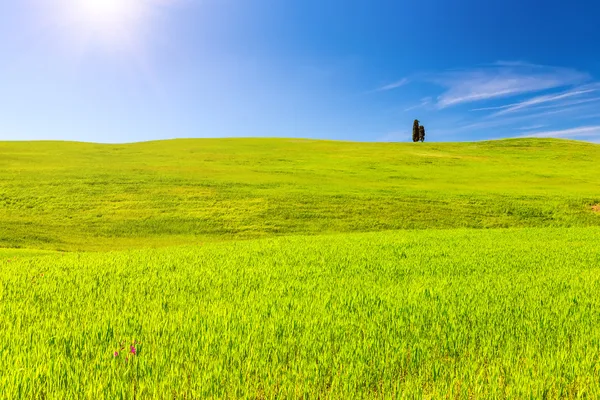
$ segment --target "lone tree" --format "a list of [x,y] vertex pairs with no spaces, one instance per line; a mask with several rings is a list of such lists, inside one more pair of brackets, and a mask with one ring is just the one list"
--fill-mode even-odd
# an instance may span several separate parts
[[419,126],[419,122],[416,118],[414,121],[413,127],[413,131],[412,136],[413,142],[418,142],[419,140],[419,130],[420,132]]
[[419,140],[420,142],[424,142],[425,138],[425,130],[424,126],[420,126],[419,129]]

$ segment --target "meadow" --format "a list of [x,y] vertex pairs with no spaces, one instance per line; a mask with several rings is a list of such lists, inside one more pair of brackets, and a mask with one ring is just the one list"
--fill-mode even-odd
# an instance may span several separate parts
[[592,209],[600,202],[599,145],[555,140],[513,140],[473,143],[399,144],[345,143],[275,139],[190,140],[118,145],[47,142],[0,143],[0,399],[131,399],[200,398],[461,399],[600,398],[600,214]]
[[265,238],[286,235],[304,235],[408,229],[419,229],[599,226],[600,218],[590,207],[600,202],[598,165],[600,146],[576,141],[528,139],[464,143],[355,143],[283,139],[216,139],[212,140],[179,140],[120,145],[50,142],[0,142],[0,247],[36,248],[67,251],[141,248],[191,244],[203,241]]
[[0,285],[0,394],[3,398],[92,399],[163,398],[461,398],[599,398],[600,386],[600,228],[527,228],[523,229],[409,231],[266,239],[173,248],[106,253],[21,255],[14,253],[2,263]]

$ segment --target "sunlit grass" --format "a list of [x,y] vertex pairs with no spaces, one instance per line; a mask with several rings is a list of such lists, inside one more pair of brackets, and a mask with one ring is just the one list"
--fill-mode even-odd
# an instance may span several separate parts
[[236,140],[189,140],[120,145],[44,142],[0,143],[0,399],[98,399],[233,398],[270,399],[451,398],[461,399],[600,398],[600,215],[594,207],[600,203],[599,145],[555,140],[514,140],[474,143],[414,144],[345,143],[275,139],[240,139]]
[[333,235],[329,237],[294,237],[156,250],[40,256],[0,255],[0,398],[78,398],[103,399],[138,398],[455,398],[598,398],[600,394],[600,234],[599,228],[462,230]]
[[591,205],[600,203],[598,164],[600,146],[581,142],[529,139],[473,143],[354,143],[276,139],[223,139],[219,140],[184,140],[123,145],[105,145],[53,142],[0,143],[0,247],[31,247],[58,250],[96,250],[193,244],[204,241],[258,238],[284,235],[464,227],[485,228],[561,226],[600,226],[600,214],[591,211]]

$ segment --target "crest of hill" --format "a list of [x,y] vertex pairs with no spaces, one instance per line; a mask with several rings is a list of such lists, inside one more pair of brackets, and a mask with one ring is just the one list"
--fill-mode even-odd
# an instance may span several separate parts
[[208,240],[226,240],[286,235],[407,229],[491,228],[600,225],[600,216],[590,208],[600,202],[598,166],[600,162],[600,146],[591,143],[552,139],[518,139],[463,143],[367,143],[288,139],[254,139],[185,139],[127,144],[102,144],[63,142],[0,142],[0,247],[19,247],[70,250],[97,250],[185,244]]

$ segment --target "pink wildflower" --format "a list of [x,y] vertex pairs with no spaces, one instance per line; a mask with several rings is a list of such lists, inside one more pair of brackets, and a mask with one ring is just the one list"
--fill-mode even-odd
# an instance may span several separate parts
[[116,350],[114,353],[114,357],[118,357],[119,354]]
[[130,349],[130,353],[133,353],[131,354],[136,355],[136,348],[133,346],[131,346]]

